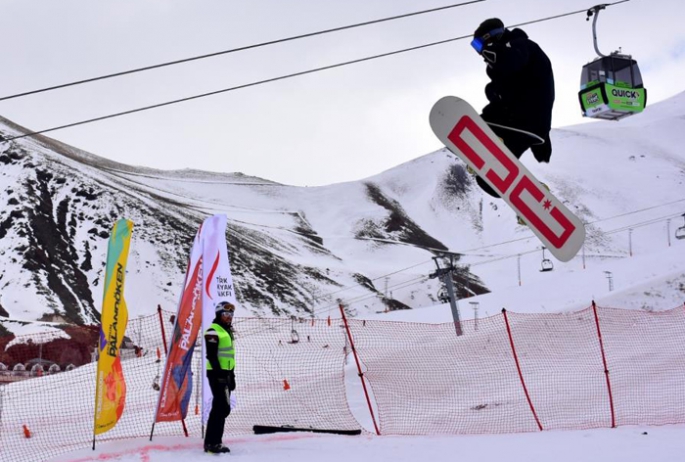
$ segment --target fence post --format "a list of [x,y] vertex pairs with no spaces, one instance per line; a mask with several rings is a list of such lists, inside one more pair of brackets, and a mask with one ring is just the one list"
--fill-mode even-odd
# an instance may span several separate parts
[[168,348],[165,331],[163,318],[162,317],[162,312],[161,305],[158,304],[157,311],[160,324],[160,326],[162,337],[164,347],[165,355],[168,354]]
[[609,374],[601,332],[598,317],[597,308],[595,303],[593,299],[592,306],[594,314],[599,342],[603,364],[606,381],[607,385],[609,400],[611,416],[611,428],[616,428],[615,413],[613,399]]
[[3,404],[3,394],[4,396],[3,386],[0,386],[0,442],[2,442],[2,430],[3,426],[2,424]]
[[361,369],[355,346],[353,340],[342,304],[339,304],[339,307],[346,331],[349,341],[350,347],[355,359],[359,376],[361,381],[369,409],[376,433],[376,434],[380,436],[380,432],[378,428],[373,410],[365,382],[363,373]]
[[504,307],[502,310],[510,343],[513,355],[521,383],[527,400],[532,413],[535,419],[537,426],[541,432],[543,428],[535,410],[524,380],[516,351],[513,340],[513,338],[506,310]]

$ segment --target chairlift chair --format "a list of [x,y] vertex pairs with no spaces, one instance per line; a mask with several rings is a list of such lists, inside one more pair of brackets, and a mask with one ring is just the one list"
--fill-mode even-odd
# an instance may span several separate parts
[[644,87],[640,71],[636,60],[630,55],[625,55],[616,50],[607,56],[599,51],[597,43],[596,24],[600,11],[606,8],[606,3],[590,8],[587,13],[587,20],[594,15],[593,26],[593,39],[594,47],[598,57],[583,67],[581,74],[581,88],[578,94],[583,116],[599,119],[617,121],[629,116],[643,111],[646,105],[647,91]]
[[292,329],[291,332],[291,341],[288,343],[295,344],[299,342],[299,334],[296,329]]
[[449,294],[447,288],[443,285],[442,285],[439,290],[437,294],[437,296],[438,300],[442,303],[449,303],[450,299]]
[[545,272],[552,271],[554,268],[553,262],[549,259],[545,257],[545,252],[546,248],[542,246],[542,253],[541,272]]
[[[678,239],[685,239],[685,225],[682,226],[676,229],[675,236]],[[685,213],[682,215],[685,220]]]
[[296,344],[298,343],[300,338],[298,333],[294,326],[296,318],[294,315],[291,315],[291,339],[288,343],[292,344]]

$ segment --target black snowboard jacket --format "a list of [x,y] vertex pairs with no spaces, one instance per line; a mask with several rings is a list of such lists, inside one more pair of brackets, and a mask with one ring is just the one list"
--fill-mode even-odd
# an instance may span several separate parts
[[538,162],[549,162],[551,154],[551,143],[549,139],[549,133],[551,129],[552,110],[555,97],[553,70],[549,58],[537,44],[528,38],[527,34],[521,29],[505,30],[502,38],[484,49],[494,54],[494,62],[488,61],[487,74],[492,81],[486,85],[485,91],[489,102],[481,112],[484,120],[532,132],[544,139],[546,143],[530,147]]

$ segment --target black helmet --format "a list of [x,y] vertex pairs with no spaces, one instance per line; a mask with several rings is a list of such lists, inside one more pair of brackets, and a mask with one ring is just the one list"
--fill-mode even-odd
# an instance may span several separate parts
[[499,39],[504,32],[504,23],[498,18],[491,18],[482,22],[479,26],[474,33],[474,38],[481,39],[485,43]]

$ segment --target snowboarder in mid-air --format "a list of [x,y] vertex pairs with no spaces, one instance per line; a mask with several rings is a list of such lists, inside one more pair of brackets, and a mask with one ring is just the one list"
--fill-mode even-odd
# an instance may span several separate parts
[[[483,108],[481,116],[509,149],[514,156],[519,158],[530,147],[537,162],[549,162],[552,152],[549,134],[551,127],[552,110],[555,97],[553,72],[550,60],[541,48],[529,38],[523,30],[517,28],[512,30],[505,28],[503,22],[496,17],[483,21],[475,32],[471,45],[483,58],[487,65],[486,72],[491,81],[484,88],[489,103]],[[494,197],[501,197],[484,181],[478,176],[476,181],[483,190]]]

